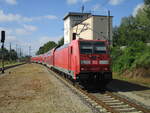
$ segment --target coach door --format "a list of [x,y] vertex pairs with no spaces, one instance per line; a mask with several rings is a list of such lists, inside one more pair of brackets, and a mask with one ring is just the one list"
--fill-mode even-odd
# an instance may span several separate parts
[[69,50],[68,55],[68,69],[71,70],[71,64],[72,52],[72,46],[69,46],[69,48],[68,52]]

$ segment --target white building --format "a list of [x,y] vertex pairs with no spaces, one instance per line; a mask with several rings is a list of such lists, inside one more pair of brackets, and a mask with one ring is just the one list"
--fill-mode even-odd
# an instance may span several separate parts
[[69,14],[64,17],[64,43],[70,43],[73,39],[74,38],[73,34],[75,35],[76,33],[76,39],[80,38],[89,40],[100,39],[105,40],[109,40],[112,45],[112,16],[108,17],[108,16],[97,15],[93,15],[90,13],[78,13],[70,12]]

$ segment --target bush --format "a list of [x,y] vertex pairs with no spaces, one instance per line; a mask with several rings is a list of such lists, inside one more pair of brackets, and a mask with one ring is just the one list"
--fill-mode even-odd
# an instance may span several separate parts
[[142,42],[138,41],[134,42],[128,46],[128,47],[123,50],[122,51],[119,47],[115,47],[111,49],[112,63],[112,68],[114,72],[118,72],[121,73],[125,71],[126,70],[135,68],[140,67],[146,68],[150,67],[150,47],[146,46],[147,45]]

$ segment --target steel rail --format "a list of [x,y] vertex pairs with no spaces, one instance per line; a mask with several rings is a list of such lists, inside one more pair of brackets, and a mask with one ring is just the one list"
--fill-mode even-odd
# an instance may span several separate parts
[[[15,67],[26,64],[27,63],[22,63],[20,64],[12,65],[4,67],[4,71],[5,70]],[[2,71],[2,68],[0,68],[0,71]]]
[[110,95],[112,97],[125,103],[135,108],[140,111],[142,111],[144,113],[150,113],[150,110],[143,107],[130,101],[129,101],[126,99],[116,95],[110,92],[106,91],[106,94]]

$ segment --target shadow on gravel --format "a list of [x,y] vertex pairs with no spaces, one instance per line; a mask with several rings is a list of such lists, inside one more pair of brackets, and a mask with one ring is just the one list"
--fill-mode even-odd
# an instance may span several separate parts
[[101,83],[82,83],[81,86],[82,86],[84,90],[88,91],[90,93],[96,93],[100,92],[102,93],[109,90],[109,91],[114,92],[120,92],[118,91],[123,92],[137,91],[150,90],[150,88],[148,87],[143,86],[136,84],[121,80],[113,79],[115,80],[113,80],[106,86]]
[[104,85],[101,83],[84,83],[82,84],[81,84],[83,89],[90,93],[96,93],[101,92],[101,93],[106,91],[105,85]]
[[113,92],[119,92],[117,91],[124,92],[137,91],[150,90],[150,87],[142,86],[138,84],[131,83],[126,81],[114,79],[114,80],[110,82],[107,86],[107,88],[111,90]]

